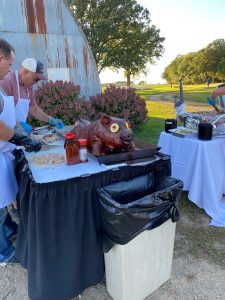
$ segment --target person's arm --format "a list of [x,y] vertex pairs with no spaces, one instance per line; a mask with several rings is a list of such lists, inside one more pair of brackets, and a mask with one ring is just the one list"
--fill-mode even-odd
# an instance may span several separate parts
[[221,88],[216,88],[216,89],[212,91],[211,96],[212,99],[216,99],[216,97],[221,95],[225,95],[225,87],[219,87]]
[[36,106],[30,106],[29,111],[30,114],[34,117],[40,121],[49,122],[51,117],[49,116],[45,113],[44,113],[40,107],[37,106],[39,105],[34,105]]
[[30,98],[29,114],[40,121],[47,122],[49,122],[51,117],[46,114],[38,105],[36,102],[36,101],[33,89],[30,87],[29,86],[28,90]]
[[55,126],[59,129],[63,128],[64,126],[63,121],[59,119],[49,116],[38,106],[35,100],[35,98],[33,90],[31,88],[30,93],[30,102],[29,113],[34,117],[40,121],[48,122],[49,123],[54,126]]
[[10,142],[20,146],[24,146],[26,151],[31,152],[33,151],[36,152],[40,150],[42,145],[41,143],[31,138],[23,132],[17,128],[15,128],[13,129],[8,126],[2,121],[0,119],[0,140],[7,142]]
[[14,134],[14,130],[8,126],[2,121],[0,119],[0,140],[4,141],[8,141],[12,138]]
[[64,127],[63,121],[60,119],[59,119],[49,116],[45,113],[36,105],[34,106],[30,106],[29,111],[30,114],[37,119],[41,121],[48,122],[52,125],[55,126],[60,129]]
[[21,130],[16,127],[15,127],[13,131],[13,137],[8,141],[15,144],[18,146],[24,146],[26,151],[29,152],[35,151],[34,152],[40,151],[41,147],[42,147],[42,143],[31,138],[25,132]]

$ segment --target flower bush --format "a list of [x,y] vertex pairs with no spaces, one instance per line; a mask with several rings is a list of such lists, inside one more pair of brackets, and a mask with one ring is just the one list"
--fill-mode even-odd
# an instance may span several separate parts
[[[52,81],[42,84],[35,92],[35,98],[38,105],[43,111],[53,117],[62,119],[65,125],[74,124],[79,117],[83,119],[92,120],[98,120],[100,112],[105,113],[110,116],[121,118],[123,118],[126,114],[133,128],[135,128],[144,122],[147,117],[147,111],[145,101],[140,98],[135,92],[135,88],[122,88],[112,85],[106,89],[106,91],[95,96],[90,97],[90,101],[87,101],[84,97],[80,97],[80,86],[70,82],[57,81],[54,83]],[[43,124],[32,117],[28,122],[35,126],[39,126]]]
[[95,96],[90,97],[91,108],[95,111],[95,115],[91,117],[97,119],[99,112],[107,113],[105,114],[119,118],[123,118],[126,113],[129,120],[134,129],[141,124],[146,120],[147,116],[147,112],[146,105],[145,101],[140,98],[135,92],[135,88],[122,88],[111,85],[109,86],[111,87],[107,87],[106,91],[102,93]]
[[[69,125],[74,124],[76,120],[80,117],[86,119],[91,119],[94,112],[91,108],[89,102],[85,100],[85,98],[79,96],[80,92],[80,86],[70,82],[57,81],[55,82],[49,81],[51,82],[43,83],[35,92],[35,98],[38,105],[43,111],[53,117],[62,119],[65,124]],[[38,125],[42,124],[37,120],[31,117],[30,122],[34,125]]]

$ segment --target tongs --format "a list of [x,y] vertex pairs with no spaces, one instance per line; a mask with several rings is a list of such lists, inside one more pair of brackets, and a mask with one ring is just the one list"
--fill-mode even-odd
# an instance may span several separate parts
[[39,127],[34,127],[34,131],[38,131],[41,130],[46,129],[51,125],[47,125]]
[[225,117],[225,114],[223,114],[219,116],[216,120],[211,123],[215,128],[215,123],[220,119],[224,117]]

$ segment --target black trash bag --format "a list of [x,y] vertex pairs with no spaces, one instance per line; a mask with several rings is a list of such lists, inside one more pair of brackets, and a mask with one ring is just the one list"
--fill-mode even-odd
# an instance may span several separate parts
[[145,230],[149,230],[157,227],[169,219],[175,222],[179,220],[179,211],[177,206],[179,201],[183,186],[183,182],[179,180],[169,177],[164,177],[160,179],[151,172],[149,174],[137,177],[127,181],[124,181],[113,184],[97,189],[100,200],[100,206],[103,226],[104,236],[103,248],[104,252],[108,252],[111,248],[113,244],[119,244],[123,245],[127,243]]

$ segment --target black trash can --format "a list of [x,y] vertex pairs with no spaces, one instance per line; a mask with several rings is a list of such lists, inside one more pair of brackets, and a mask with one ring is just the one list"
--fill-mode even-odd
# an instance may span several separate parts
[[169,219],[175,222],[179,219],[178,202],[179,201],[183,186],[183,182],[179,180],[169,177],[157,178],[154,173],[154,171],[142,176],[136,177],[127,181],[123,181],[100,188],[97,191],[99,195],[102,220],[104,233],[104,252],[108,252],[113,244],[117,244],[124,245],[134,238],[140,233],[146,230],[152,229],[157,227]]

